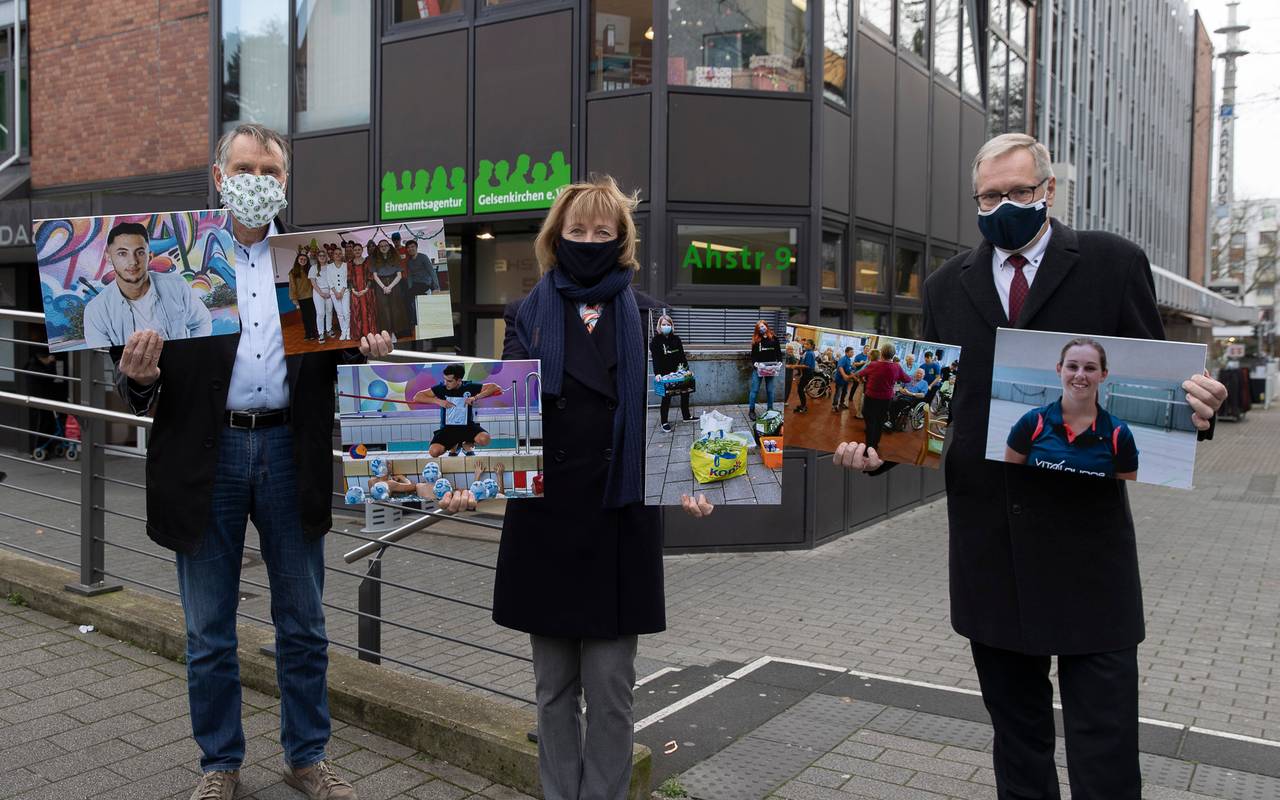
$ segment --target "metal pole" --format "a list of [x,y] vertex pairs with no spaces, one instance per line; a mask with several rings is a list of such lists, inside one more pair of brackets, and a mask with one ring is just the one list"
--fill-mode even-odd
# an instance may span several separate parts
[[381,559],[387,548],[383,547],[373,556],[369,558],[367,572],[358,589],[358,610],[361,615],[358,619],[358,659],[375,664],[381,664],[381,620],[373,617],[381,617]]
[[[80,584],[66,584],[66,590],[83,595],[92,596],[119,590],[123,587],[119,584],[104,584],[105,552],[105,483],[97,476],[105,472],[105,458],[101,447],[105,442],[105,423],[99,418],[87,416],[76,417],[81,424],[80,458],[81,468],[81,530]],[[99,371],[101,354],[92,349],[79,352],[77,359],[80,382],[79,401],[81,405],[98,408],[104,404],[103,387],[92,379]]]
[[514,449],[516,453],[520,453],[521,449],[519,402],[518,383],[513,379],[511,383],[513,422],[514,426],[513,431],[516,440]]

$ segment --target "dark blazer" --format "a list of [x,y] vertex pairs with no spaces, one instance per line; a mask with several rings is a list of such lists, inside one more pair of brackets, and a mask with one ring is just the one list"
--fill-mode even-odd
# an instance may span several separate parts
[[1011,326],[1002,308],[992,274],[992,246],[988,243],[953,257],[926,281],[923,295],[925,340],[961,346],[965,370],[957,382],[952,405],[953,427],[945,463],[950,539],[949,563],[952,625],[959,634],[993,647],[1034,654],[1077,654],[1112,651],[1134,646],[1144,638],[1144,616],[1133,522],[1123,481],[1062,474],[985,460],[985,449],[996,327],[1014,327],[1105,336],[1164,339],[1148,258],[1137,245],[1107,232],[1078,232],[1054,220],[1051,238],[1016,324]]
[[[574,306],[565,302],[565,372],[560,396],[542,395],[545,497],[508,501],[499,551],[495,581],[493,618],[499,625],[535,634],[576,638],[603,638],[659,632],[665,629],[661,510],[638,503],[619,510],[600,507],[612,452],[613,416],[616,405],[616,321],[607,306],[593,333],[587,332]],[[503,359],[530,358],[516,336],[516,316],[521,300],[507,306]],[[653,299],[637,293],[637,302],[642,311],[655,306]],[[632,354],[635,359],[646,359],[644,350]]]
[[[154,542],[172,550],[190,553],[198,549],[208,525],[220,437],[223,428],[227,396],[239,340],[239,333],[166,342],[159,361],[160,379],[149,387],[141,387],[116,370],[117,391],[136,414],[144,414],[154,405],[154,421],[148,440],[146,471],[147,534]],[[294,456],[297,472],[297,502],[305,536],[315,538],[330,530],[333,475],[332,444],[335,406],[334,391],[337,364],[363,360],[357,351],[335,350],[286,356]],[[110,354],[117,364],[124,348],[113,347]],[[279,230],[289,230],[278,221]]]

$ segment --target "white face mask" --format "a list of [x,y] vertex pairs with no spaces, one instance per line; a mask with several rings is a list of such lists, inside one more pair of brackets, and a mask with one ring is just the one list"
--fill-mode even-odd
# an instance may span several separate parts
[[287,205],[284,186],[274,177],[267,175],[254,175],[247,172],[223,177],[221,189],[221,204],[227,208],[241,225],[253,229],[262,228],[271,222]]

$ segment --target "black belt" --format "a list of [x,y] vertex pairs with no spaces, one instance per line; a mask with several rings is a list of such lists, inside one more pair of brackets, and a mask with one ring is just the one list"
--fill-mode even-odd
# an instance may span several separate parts
[[290,419],[290,413],[289,408],[266,411],[238,411],[228,410],[225,414],[225,422],[230,428],[251,430],[275,426],[288,423]]

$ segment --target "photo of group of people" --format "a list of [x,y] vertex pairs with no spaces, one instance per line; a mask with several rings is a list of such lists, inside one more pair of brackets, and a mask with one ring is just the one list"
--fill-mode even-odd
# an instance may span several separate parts
[[224,211],[194,211],[35,220],[33,230],[49,348],[53,352],[124,345],[134,331],[154,330],[167,340],[235,333],[239,330],[230,216]]
[[338,397],[347,503],[387,502],[431,504],[453,489],[471,489],[479,500],[542,496],[541,398],[538,360],[346,365],[338,369]]
[[950,345],[803,325],[788,325],[784,357],[788,374],[785,395],[789,403],[794,388],[796,402],[787,411],[788,442],[795,445],[833,453],[841,442],[853,441],[870,445],[885,460],[938,469],[951,415],[951,402],[959,372],[960,347]]
[[[683,494],[705,493],[713,503],[733,505],[781,503],[783,443],[783,420],[780,378],[783,370],[782,344],[776,331],[786,324],[785,310],[671,308],[649,312],[649,357],[651,381],[646,434],[646,504],[651,505],[679,505]],[[674,405],[679,407],[679,417],[673,417]]]
[[997,333],[986,451],[990,459],[1066,473],[1132,480],[1179,488],[1192,487],[1197,434],[1181,383],[1204,369],[1208,348],[1202,344],[1144,340],[1000,328]]
[[269,239],[286,353],[353,347],[362,336],[386,330],[400,340],[440,338],[453,336],[452,313],[443,222],[436,220],[398,224],[393,231],[382,226],[274,235]]

